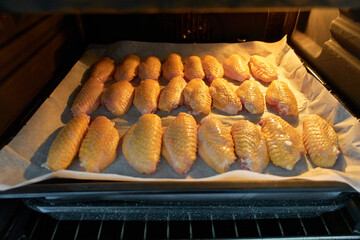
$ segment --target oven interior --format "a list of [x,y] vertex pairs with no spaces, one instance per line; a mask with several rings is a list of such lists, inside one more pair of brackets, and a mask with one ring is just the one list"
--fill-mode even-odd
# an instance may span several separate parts
[[[258,183],[254,185],[221,183],[217,185],[201,184],[141,184],[83,181],[56,179],[0,193],[2,207],[0,211],[0,238],[5,239],[186,239],[219,238],[266,238],[295,237],[314,238],[319,237],[352,239],[360,237],[360,195],[346,185],[337,183],[313,183],[297,181],[284,183]],[[288,42],[294,49],[310,73],[335,95],[354,116],[360,117],[360,61],[359,10],[355,8],[269,9],[244,9],[237,12],[205,12],[199,11],[162,13],[86,13],[82,14],[2,13],[0,24],[0,56],[7,56],[0,59],[0,143],[2,147],[14,137],[75,64],[87,48],[123,40],[184,43],[210,43],[227,42],[232,43],[258,40],[270,42],[280,40],[284,35],[288,35]]]

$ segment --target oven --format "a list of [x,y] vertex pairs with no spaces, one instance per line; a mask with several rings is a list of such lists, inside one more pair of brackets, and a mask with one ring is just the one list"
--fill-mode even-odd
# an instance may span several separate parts
[[[125,40],[145,42],[188,44],[227,43],[244,43],[254,41],[277,42],[287,35],[287,42],[297,55],[308,72],[314,77],[358,120],[360,113],[360,32],[359,3],[350,1],[316,1],[303,3],[298,1],[275,2],[267,1],[200,1],[196,2],[188,1],[100,1],[56,1],[49,3],[42,1],[16,1],[1,1],[0,44],[0,132],[1,147],[5,146],[15,137],[53,92],[88,49],[99,49],[115,42]],[[267,238],[312,239],[360,239],[360,194],[348,184],[335,181],[279,180],[192,182],[115,181],[59,178],[53,178],[0,192],[0,238],[5,239],[205,239]]]

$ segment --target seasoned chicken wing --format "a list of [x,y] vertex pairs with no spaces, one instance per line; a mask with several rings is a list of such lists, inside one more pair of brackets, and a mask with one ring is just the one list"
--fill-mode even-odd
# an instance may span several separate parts
[[160,110],[169,112],[178,107],[178,106],[183,104],[183,96],[182,94],[184,89],[187,84],[185,80],[182,77],[178,76],[173,78],[172,78],[166,87],[161,91],[159,99],[159,108]]
[[190,110],[192,115],[205,114],[209,114],[211,111],[211,97],[208,86],[205,84],[203,80],[199,79],[193,79],[188,83],[184,89],[183,94],[184,98],[184,102]]
[[122,80],[118,82],[113,84],[108,88],[104,91],[101,101],[101,104],[108,110],[116,116],[120,116],[124,114],[131,108],[133,100],[134,94],[134,87],[126,80]]
[[340,153],[339,149],[338,138],[336,133],[332,127],[326,122],[326,120],[315,114],[312,114],[306,118],[303,123],[303,138],[304,144],[309,155],[312,161],[316,166],[323,167],[333,167]]
[[102,94],[104,88],[104,84],[97,78],[90,78],[83,86],[82,88],[76,97],[71,108],[71,115],[76,115],[80,113],[83,113],[90,114],[96,110],[99,106],[101,98],[101,94]]
[[222,124],[219,120],[212,116],[206,116],[201,122],[198,131],[198,152],[201,158],[211,167],[216,171],[220,173],[227,171],[228,167],[234,162],[236,158],[234,152],[234,145],[230,131]]
[[210,55],[207,55],[201,59],[202,63],[202,65],[205,75],[205,77],[210,83],[217,78],[222,78],[224,74],[224,70],[222,64],[218,62],[218,60],[214,57]]
[[294,95],[286,83],[279,80],[274,80],[270,85],[267,90],[266,93],[266,102],[272,107],[281,115],[287,115],[298,116],[298,112],[297,101]]
[[226,80],[222,78],[217,78],[212,82],[210,87],[209,90],[211,95],[213,99],[213,106],[218,109],[227,113],[232,114],[237,114],[242,108],[241,102],[239,98],[237,96],[234,90],[227,80]]
[[150,174],[156,172],[156,167],[160,159],[162,139],[162,132],[161,121],[160,117],[154,114],[145,114],[139,118],[138,122],[133,125],[128,131],[125,135],[122,147],[122,151],[128,163],[137,171],[141,173]]
[[261,120],[260,124],[263,125],[261,129],[264,135],[267,145],[269,155],[272,162],[277,166],[279,166],[288,170],[292,170],[295,164],[300,160],[301,156],[305,154],[305,150],[299,132],[284,120],[277,116],[271,114]]
[[149,79],[158,80],[159,77],[161,72],[161,64],[160,60],[157,57],[153,56],[149,56],[145,61],[141,62],[139,66],[139,70],[138,74],[141,80]]
[[84,137],[88,127],[90,119],[90,117],[83,113],[81,113],[76,116],[63,128],[60,131],[51,145],[48,155],[46,164],[45,165],[52,171],[64,170],[68,167],[76,156],[80,148],[81,143]]
[[185,72],[185,77],[190,80],[197,78],[202,79],[204,79],[205,75],[202,65],[201,60],[198,56],[190,56],[185,62],[184,70]]
[[225,76],[235,80],[243,82],[244,81],[250,79],[250,71],[248,66],[244,60],[243,61],[242,57],[237,54],[232,54],[229,58],[225,59],[223,63],[223,67]]
[[124,80],[129,81],[133,80],[137,75],[138,74],[138,70],[140,63],[140,59],[138,56],[134,55],[128,55],[123,61],[121,64],[116,67],[116,72],[115,70],[114,78],[118,81]]
[[163,63],[162,68],[163,76],[167,79],[169,80],[177,76],[184,77],[184,66],[181,59],[181,56],[175,53],[173,53],[168,56],[167,60]]
[[146,79],[141,82],[139,86],[135,89],[135,94],[133,102],[134,105],[138,110],[141,114],[152,113],[153,113],[157,110],[159,94],[160,94],[160,86],[158,82],[154,80],[150,79]]
[[246,80],[236,89],[236,93],[237,95],[241,101],[243,108],[247,111],[252,114],[260,114],[264,112],[264,97],[260,89],[255,80]]
[[81,145],[79,155],[80,165],[84,171],[89,172],[99,173],[106,168],[115,161],[116,157],[116,151],[119,140],[119,136],[118,132],[115,128],[113,123],[107,118],[103,116],[99,116],[92,122],[84,139]]
[[252,74],[255,78],[265,82],[270,82],[274,80],[278,79],[278,75],[276,67],[272,65],[272,63],[265,58],[260,56],[255,55],[250,57],[250,63],[249,61],[250,69]]
[[104,57],[104,58],[97,62],[92,69],[91,78],[98,78],[101,82],[105,83],[107,81],[112,79],[115,69],[114,60],[108,57]]
[[267,150],[266,142],[264,137],[259,129],[251,122],[247,120],[241,120],[234,123],[231,130],[235,146],[235,151],[239,158],[240,164],[244,169],[256,172],[262,172],[267,166],[270,160]]
[[195,119],[190,115],[184,112],[180,112],[177,117],[173,120],[164,132],[163,137],[162,155],[169,163],[178,174],[183,174],[189,171],[196,158],[197,146],[197,125]]

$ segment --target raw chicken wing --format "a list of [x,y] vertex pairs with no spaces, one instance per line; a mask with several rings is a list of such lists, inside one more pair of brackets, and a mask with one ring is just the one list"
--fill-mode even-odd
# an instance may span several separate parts
[[138,56],[134,55],[128,55],[123,61],[121,64],[116,67],[116,72],[115,70],[114,78],[118,81],[123,80],[130,81],[134,79],[137,75],[140,62],[140,58]]
[[305,154],[305,150],[299,132],[284,120],[277,116],[272,114],[262,119],[261,123],[262,127],[261,129],[264,135],[266,141],[269,154],[271,161],[277,166],[279,166],[288,170],[292,170],[296,162],[300,160],[301,156]]
[[131,127],[125,135],[122,147],[122,150],[125,157],[130,166],[131,166],[137,171],[141,173],[150,174],[156,172],[156,167],[160,159],[162,139],[162,132],[161,121],[160,117],[154,114],[145,114],[139,118],[138,122]]
[[178,106],[183,104],[183,96],[182,94],[184,89],[187,84],[185,80],[180,76],[179,76],[172,78],[166,87],[161,91],[159,99],[159,108],[160,110],[169,112],[172,110],[177,108]]
[[239,158],[240,164],[244,169],[256,172],[262,172],[267,166],[270,160],[267,150],[265,138],[255,124],[247,120],[240,120],[232,125],[231,131],[233,138],[235,146],[235,151]]
[[112,79],[115,69],[114,60],[108,57],[104,57],[104,58],[97,62],[92,69],[91,78],[98,78],[101,82],[105,83],[107,81]]
[[139,70],[138,74],[141,80],[149,79],[158,80],[159,77],[161,72],[161,64],[160,60],[157,57],[153,56],[149,56],[145,61],[141,62],[140,67],[139,65]]
[[119,140],[119,136],[118,132],[115,128],[113,123],[107,118],[103,116],[99,116],[92,122],[84,139],[81,145],[79,155],[80,165],[84,171],[89,172],[99,173],[106,168],[115,161],[116,157],[116,151]]
[[193,79],[188,83],[184,89],[183,94],[184,98],[184,102],[190,110],[192,115],[205,114],[209,114],[211,111],[211,97],[208,86],[205,84],[203,80],[199,79]]
[[204,79],[205,75],[202,65],[201,60],[198,56],[190,56],[185,62],[185,67],[184,65],[185,73],[185,77],[190,80],[197,78],[202,79]]
[[212,116],[206,116],[201,122],[198,131],[198,151],[201,158],[211,167],[216,171],[220,173],[227,171],[228,167],[234,162],[236,158],[234,152],[234,145],[232,137],[230,132],[219,120]]
[[86,114],[82,113],[76,116],[63,128],[60,131],[51,145],[48,155],[46,165],[51,171],[63,170],[67,168],[76,156],[80,148],[81,143],[85,135],[90,119]]
[[298,116],[298,112],[297,101],[294,95],[290,89],[287,84],[279,80],[274,80],[270,85],[267,90],[266,93],[266,102],[273,108],[281,115],[285,115]]
[[113,84],[108,88],[104,91],[104,93],[102,97],[101,104],[105,106],[105,108],[115,115],[116,116],[120,116],[124,114],[129,110],[132,105],[132,103],[134,95],[134,87],[126,80],[122,80],[118,82]]
[[264,97],[262,93],[255,80],[246,80],[237,88],[236,93],[239,98],[241,101],[243,108],[247,111],[252,114],[260,114],[264,112]]
[[71,108],[71,115],[78,115],[76,114],[83,113],[90,114],[96,110],[99,106],[101,98],[101,94],[102,94],[104,88],[104,84],[97,78],[90,78],[84,85],[81,90],[75,98],[75,99]]
[[312,161],[316,166],[323,167],[333,167],[339,154],[340,154],[337,135],[333,128],[322,118],[316,114],[312,114],[306,118],[303,123],[303,138],[304,144],[309,155]]
[[158,82],[154,80],[150,79],[146,79],[141,82],[139,86],[135,89],[135,94],[133,103],[135,107],[136,107],[141,114],[152,113],[153,113],[157,110],[158,100],[160,92],[160,87]]
[[181,59],[181,58],[182,57],[175,53],[173,53],[168,56],[167,60],[163,63],[162,68],[163,75],[165,78],[169,80],[177,76],[184,77],[184,66]]
[[212,82],[210,87],[209,90],[211,95],[213,99],[213,106],[216,108],[229,114],[237,114],[242,108],[241,101],[240,101],[232,87],[228,81],[222,78],[217,78]]
[[202,58],[202,65],[205,75],[205,77],[210,83],[217,78],[222,78],[224,74],[224,70],[222,64],[220,64],[216,58],[210,55],[206,55],[206,56]]
[[241,57],[237,54],[233,54],[228,58],[224,60],[223,64],[224,72],[225,76],[235,80],[243,82],[244,81],[248,79],[250,79],[250,72],[248,66]]
[[189,171],[196,158],[197,146],[197,127],[195,119],[190,115],[184,112],[180,112],[177,117],[173,120],[164,132],[163,137],[163,141],[162,154],[169,163],[178,174],[183,174]]
[[250,57],[250,63],[249,61],[250,69],[252,74],[255,78],[265,82],[270,82],[274,80],[278,79],[278,74],[275,66],[271,65],[273,64],[265,58],[260,56],[255,55]]

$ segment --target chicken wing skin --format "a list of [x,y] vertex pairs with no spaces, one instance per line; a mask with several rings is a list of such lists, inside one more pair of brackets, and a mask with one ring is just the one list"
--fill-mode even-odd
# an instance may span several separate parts
[[160,94],[160,86],[158,82],[154,80],[150,79],[146,79],[141,82],[139,86],[135,89],[135,94],[133,102],[134,105],[138,110],[141,114],[152,113],[153,113],[157,110],[159,94]]
[[198,131],[198,152],[201,158],[211,167],[216,171],[220,173],[227,171],[228,167],[234,162],[236,158],[234,152],[234,145],[232,137],[230,132],[219,120],[212,116],[206,116],[201,122]]
[[273,108],[281,115],[285,115],[298,116],[298,112],[297,101],[294,95],[286,83],[279,80],[274,80],[270,85],[267,90],[266,93],[266,102]]
[[114,60],[108,57],[104,57],[94,65],[93,70],[92,68],[91,78],[98,78],[101,82],[105,83],[107,81],[112,79],[114,74],[115,70]]
[[238,81],[242,82],[246,80],[250,79],[250,71],[248,66],[244,60],[243,61],[242,57],[237,54],[232,54],[231,56],[224,60],[223,65],[224,72],[225,76]]
[[196,79],[194,78],[204,79],[205,77],[205,73],[204,73],[202,65],[201,60],[198,56],[190,56],[185,62],[184,71],[185,77],[189,80]]
[[98,173],[102,171],[115,161],[116,157],[116,151],[119,140],[119,136],[118,132],[115,128],[113,123],[107,118],[103,116],[99,116],[92,122],[84,139],[82,143],[80,148],[79,157],[80,165],[84,171]]
[[162,154],[164,157],[177,173],[183,174],[189,171],[192,165],[196,159],[197,145],[197,125],[195,119],[190,115],[184,112],[180,112],[177,117],[173,120],[164,132],[163,139]]
[[114,74],[114,78],[118,81],[124,80],[128,81],[132,81],[137,75],[138,74],[138,70],[140,63],[140,59],[138,56],[134,55],[128,55],[123,61],[121,64],[116,67],[116,70]]
[[210,87],[209,90],[211,95],[213,99],[213,106],[216,108],[229,114],[237,114],[242,108],[241,102],[239,98],[237,96],[231,85],[230,85],[228,81],[222,78],[217,78],[212,82]]
[[189,82],[188,83],[184,89],[183,93],[184,99],[184,103],[190,110],[191,114],[195,115],[202,114],[209,114],[211,111],[211,97],[208,86],[205,84],[203,80],[199,79],[194,79]]
[[222,64],[218,62],[218,60],[214,57],[210,55],[207,55],[201,59],[202,63],[203,70],[205,74],[205,77],[210,83],[217,78],[222,78],[224,74],[224,70]]
[[131,108],[133,100],[134,94],[134,87],[126,80],[122,80],[118,82],[113,84],[108,88],[104,91],[101,101],[101,104],[108,110],[113,114],[116,116],[120,116],[124,114]]
[[71,115],[76,115],[82,113],[90,114],[96,110],[99,106],[101,98],[101,94],[102,94],[104,88],[104,84],[97,78],[90,78],[83,86],[82,88],[76,97],[71,108]]
[[246,80],[236,89],[236,93],[237,95],[241,101],[243,108],[247,111],[252,114],[261,114],[264,112],[264,108],[265,104],[264,101],[264,97],[260,89],[255,80]]
[[182,94],[184,89],[187,84],[185,80],[180,76],[179,76],[172,78],[166,87],[161,91],[159,99],[159,108],[160,110],[169,112],[178,107],[178,106],[183,104],[183,96]]
[[305,150],[299,132],[284,120],[277,116],[271,114],[261,120],[260,124],[263,125],[261,129],[264,135],[267,145],[269,155],[272,162],[277,166],[284,168],[288,170],[292,170],[295,164],[300,160],[301,156],[305,154]]
[[161,64],[160,59],[154,56],[149,56],[145,61],[141,62],[139,66],[139,70],[138,74],[141,80],[149,79],[158,80],[159,77],[161,72]]
[[154,114],[145,114],[139,118],[138,122],[131,127],[125,135],[122,147],[122,151],[128,163],[137,171],[141,173],[150,174],[156,172],[156,167],[160,159],[162,139],[162,132],[161,121],[160,117]]
[[249,61],[250,69],[252,74],[255,78],[265,82],[270,82],[274,80],[278,79],[278,75],[276,67],[269,61],[265,58],[260,56],[255,55],[250,57],[250,63]]
[[266,142],[264,137],[261,132],[256,125],[251,122],[247,120],[242,120],[235,122],[232,126],[231,131],[233,138],[235,146],[235,151],[239,159],[239,163],[244,169],[256,172],[262,172],[267,166],[270,160],[267,150]]
[[63,128],[60,131],[51,145],[45,165],[52,171],[64,170],[68,167],[76,156],[80,148],[81,143],[84,137],[88,127],[90,119],[86,114],[82,113],[76,116]]
[[315,114],[312,114],[306,118],[303,123],[303,140],[308,154],[309,154],[312,161],[316,166],[329,168],[333,167],[340,153],[339,148],[337,135],[333,128],[326,122],[326,120]]
[[169,80],[177,76],[184,77],[184,67],[183,63],[181,59],[181,56],[175,53],[170,53],[166,61],[163,63],[162,68],[162,72],[164,77]]

